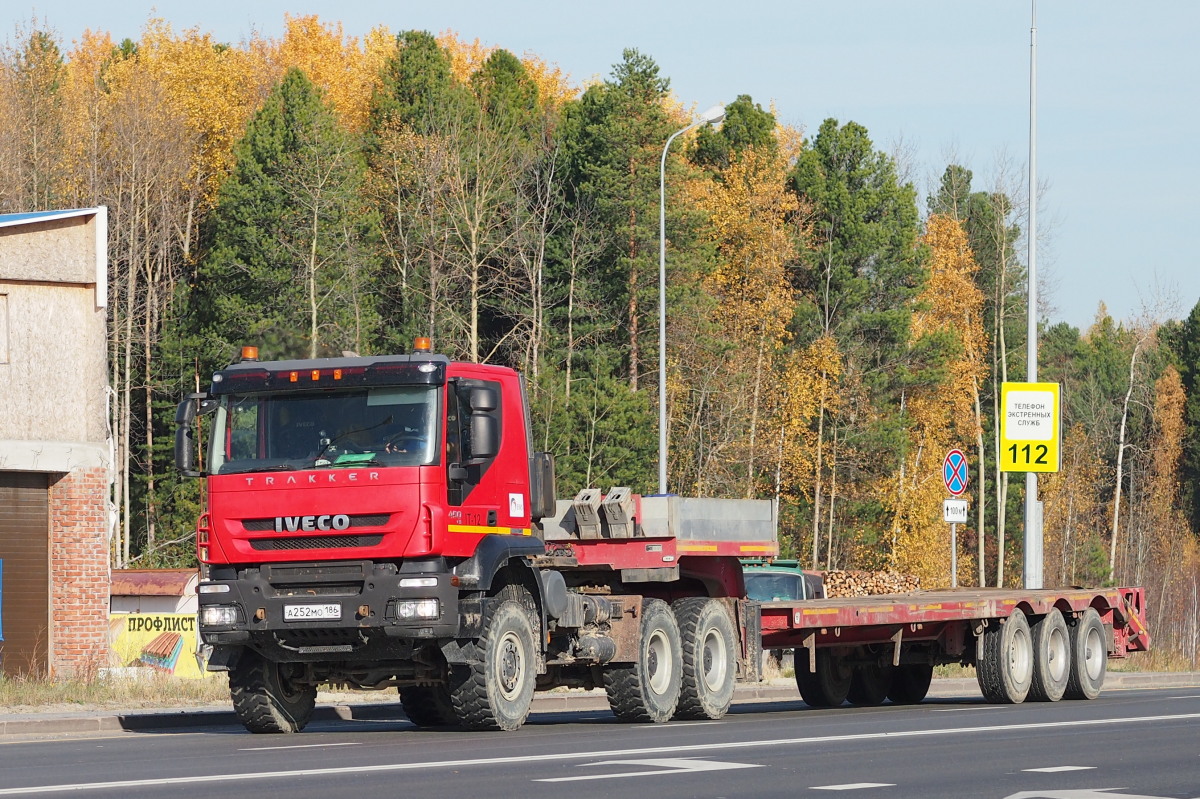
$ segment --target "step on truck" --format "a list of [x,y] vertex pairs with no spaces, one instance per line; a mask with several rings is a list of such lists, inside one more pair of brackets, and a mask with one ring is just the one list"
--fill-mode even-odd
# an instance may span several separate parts
[[525,382],[511,368],[449,360],[420,338],[412,354],[261,362],[254,347],[245,347],[239,360],[214,374],[208,392],[189,395],[178,408],[175,457],[181,472],[203,479],[203,510],[197,521],[199,631],[210,671],[227,671],[233,708],[246,729],[257,733],[297,733],[313,714],[318,686],[397,691],[404,711],[416,726],[514,730],[526,721],[535,692],[563,686],[605,690],[613,714],[630,722],[721,718],[731,706],[736,680],[760,681],[763,650],[794,649],[799,695],[812,707],[919,702],[938,663],[974,664],[983,694],[991,702],[1093,698],[1100,692],[1108,659],[1149,648],[1142,588],[931,592],[852,599],[797,599],[760,602],[747,598],[741,559],[769,559],[778,553],[776,509],[771,501],[636,495],[621,487],[556,499],[553,455],[534,451]]

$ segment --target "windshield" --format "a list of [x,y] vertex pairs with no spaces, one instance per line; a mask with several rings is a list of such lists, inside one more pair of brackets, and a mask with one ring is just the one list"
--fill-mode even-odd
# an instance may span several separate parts
[[285,394],[273,393],[230,394],[222,397],[214,418],[208,472],[214,474],[327,467],[424,465],[436,462],[437,388],[426,386],[400,386],[333,392]]
[[747,597],[753,600],[765,602],[777,600],[804,599],[801,576],[797,574],[746,571],[744,575]]

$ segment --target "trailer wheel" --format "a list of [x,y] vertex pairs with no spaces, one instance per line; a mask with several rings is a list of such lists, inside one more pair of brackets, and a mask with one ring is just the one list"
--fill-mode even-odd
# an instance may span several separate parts
[[640,626],[638,662],[609,666],[604,670],[603,678],[610,707],[619,720],[627,722],[660,723],[670,720],[675,713],[680,699],[682,678],[682,646],[679,626],[669,606],[663,600],[648,598],[643,600]]
[[1068,629],[1060,610],[1053,609],[1033,624],[1031,629],[1034,654],[1032,680],[1028,697],[1035,701],[1057,701],[1063,697],[1069,679],[1071,661]]
[[736,641],[733,624],[727,611],[720,601],[702,597],[690,597],[674,602],[672,607],[680,628],[682,648],[682,669],[681,692],[676,717],[687,719],[719,719],[727,713],[734,695],[736,672]]
[[891,702],[898,704],[916,704],[924,700],[930,687],[934,667],[930,664],[904,664],[892,669],[891,680],[887,695]]
[[299,732],[306,726],[315,708],[316,686],[296,682],[301,666],[273,662],[246,648],[229,672],[230,693],[236,715],[247,730],[253,733],[274,734]]
[[797,685],[802,698],[810,707],[817,708],[837,707],[843,704],[851,687],[853,672],[841,657],[834,656],[828,650],[818,649],[816,653],[816,669],[815,674],[808,669],[807,649],[797,648],[794,653],[795,673]]
[[1100,694],[1106,674],[1107,649],[1105,628],[1095,608],[1088,608],[1069,630],[1070,652],[1070,671],[1064,695],[1069,699],[1094,699]]
[[1016,704],[1024,701],[1029,692],[1033,673],[1033,648],[1030,628],[1024,613],[1017,608],[1002,624],[993,624],[985,629],[983,637],[983,655],[977,663],[977,680],[984,698],[989,702],[1004,704]]
[[523,725],[529,713],[535,688],[536,664],[534,622],[535,606],[527,590],[509,584],[486,603],[480,636],[473,644],[476,654],[470,663],[452,666],[449,693],[456,720],[471,729],[513,731]]
[[400,698],[403,710],[411,722],[419,727],[441,727],[454,725],[457,721],[456,715],[448,688],[441,685],[436,686],[405,686],[400,691]]
[[850,703],[859,706],[876,706],[882,704],[888,694],[891,684],[891,669],[876,663],[858,665],[854,668],[847,696]]

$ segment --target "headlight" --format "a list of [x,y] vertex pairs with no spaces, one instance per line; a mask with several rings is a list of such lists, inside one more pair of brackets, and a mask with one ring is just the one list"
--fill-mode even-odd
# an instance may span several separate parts
[[437,619],[440,615],[440,608],[438,599],[428,599],[398,600],[396,604],[396,613],[398,618],[402,620],[415,619]]
[[417,577],[415,578],[402,578],[399,582],[399,587],[404,588],[412,588],[437,587],[437,577]]
[[227,606],[216,605],[202,607],[200,611],[200,622],[202,626],[230,626],[239,623],[241,615],[238,606]]
[[230,585],[226,583],[200,583],[197,588],[197,592],[201,594],[220,593],[228,593],[231,589]]

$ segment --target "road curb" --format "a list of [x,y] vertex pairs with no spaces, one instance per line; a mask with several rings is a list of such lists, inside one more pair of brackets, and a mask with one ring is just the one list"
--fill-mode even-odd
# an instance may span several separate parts
[[[66,734],[165,730],[239,725],[236,716],[229,708],[207,708],[132,711],[81,711],[76,713],[44,714],[32,713],[6,717],[0,712],[0,737],[43,736]],[[406,717],[399,702],[342,703],[318,704],[312,720],[319,722],[356,721],[405,721]],[[1104,690],[1164,689],[1200,687],[1200,672],[1156,673],[1108,672]],[[602,690],[542,693],[535,696],[531,713],[609,711],[607,699]],[[774,702],[802,702],[791,678],[781,678],[769,682],[739,685],[735,694],[734,704]],[[933,681],[929,696],[933,698],[951,698],[978,699],[979,691],[974,678],[944,678]]]

